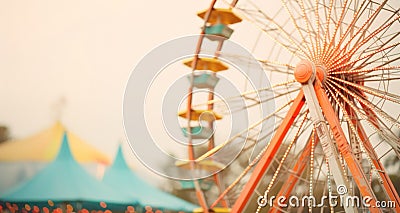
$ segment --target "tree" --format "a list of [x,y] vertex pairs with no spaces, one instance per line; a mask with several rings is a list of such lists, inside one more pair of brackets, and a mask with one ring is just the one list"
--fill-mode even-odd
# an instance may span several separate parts
[[1,143],[10,139],[9,134],[9,132],[8,127],[4,126],[0,126],[0,143]]

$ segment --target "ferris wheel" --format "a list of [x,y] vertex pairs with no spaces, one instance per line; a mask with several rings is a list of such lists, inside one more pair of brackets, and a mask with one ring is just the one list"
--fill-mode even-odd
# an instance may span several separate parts
[[[178,113],[183,125],[182,131],[187,139],[188,161],[177,161],[176,165],[190,172],[201,170],[213,171],[208,178],[190,181],[201,207],[197,212],[282,212],[301,211],[384,212],[400,212],[400,199],[395,186],[382,162],[388,156],[400,157],[400,124],[399,120],[400,88],[400,3],[396,1],[320,0],[284,0],[272,2],[242,1],[219,1],[213,0],[208,8],[197,14],[204,22],[193,57],[182,62],[191,69],[188,79],[190,83],[184,109]],[[261,86],[253,89],[245,79],[243,92],[236,96],[220,97],[215,95],[222,73],[229,73],[233,68],[222,58],[226,57],[249,64],[253,63],[249,57],[225,51],[224,46],[233,34],[240,33],[239,25],[247,25],[255,28],[247,37],[252,39],[250,48],[268,79],[270,84],[260,81]],[[216,139],[215,134],[224,129],[214,127],[228,114],[259,107],[274,100],[273,108],[242,129],[236,129],[231,137],[222,141]],[[345,201],[368,198],[368,205],[335,205],[329,202],[319,205],[307,201],[304,206],[294,204],[289,200],[291,196],[326,197],[331,198],[336,196]],[[250,156],[249,160],[229,182],[218,171],[224,170],[223,158],[238,160],[242,156]],[[207,192],[204,186],[206,179],[213,182],[218,189],[219,196],[213,201],[207,200]],[[207,151],[197,157],[195,152],[196,140],[206,141]],[[196,89],[200,89],[206,93],[195,103]],[[211,50],[204,46],[204,42],[215,42],[215,48]],[[228,109],[224,105],[236,102],[242,103]],[[282,200],[267,200],[272,196],[286,198]],[[265,125],[271,118],[275,122],[274,126]],[[389,201],[391,205],[381,206],[382,200]],[[230,150],[240,147],[238,153]],[[236,153],[234,159],[228,153]],[[244,72],[253,72],[251,68]],[[237,32],[232,29],[237,26]]]

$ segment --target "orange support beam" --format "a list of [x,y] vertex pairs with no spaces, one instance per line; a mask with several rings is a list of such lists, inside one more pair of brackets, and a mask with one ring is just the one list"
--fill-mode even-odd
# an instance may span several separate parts
[[[216,2],[216,0],[212,0],[204,18],[205,21],[201,32],[196,46],[195,55],[191,65],[192,69],[192,78],[190,79],[193,79],[193,73],[197,65],[202,44],[204,39],[206,22],[207,22],[210,16]],[[205,213],[209,213],[206,199],[202,190],[199,184],[198,180],[193,180],[195,186],[196,196],[198,200],[199,204],[203,209]],[[188,119],[188,135],[190,135],[190,122],[192,115],[192,101],[193,91],[192,84],[189,88],[188,92],[187,111],[186,116]],[[191,136],[189,136],[188,145],[188,152],[189,160],[191,160],[190,165],[190,166],[193,171],[194,167],[194,151]]]
[[368,196],[370,198],[369,207],[370,212],[382,212],[381,209],[376,207],[377,206],[376,202],[377,202],[376,198],[362,170],[361,165],[357,162],[348,142],[347,141],[344,134],[339,121],[333,108],[324,90],[320,81],[316,78],[314,85],[314,87],[318,101],[333,133],[333,135],[338,146],[339,150],[347,164],[350,171],[361,193],[364,198]]
[[346,110],[351,117],[351,121],[353,125],[356,129],[359,136],[369,156],[383,181],[383,185],[386,192],[390,199],[395,202],[395,208],[396,212],[400,212],[400,199],[398,194],[391,180],[385,170],[385,169],[379,160],[378,156],[369,140],[369,139],[357,117],[356,113],[348,107]]
[[[282,186],[282,187],[278,193],[277,193],[276,197],[284,196],[285,198],[289,198],[290,195],[300,176],[302,175],[305,168],[309,161],[310,157],[311,150],[312,144],[312,134],[311,134],[309,139],[299,158],[296,162],[290,175],[287,180]],[[277,199],[274,200],[273,206],[269,209],[269,213],[275,213],[280,212],[278,207]],[[316,146],[319,141],[317,136],[315,138],[314,142],[315,146]]]
[[277,152],[280,146],[288,131],[292,125],[295,119],[304,105],[305,101],[304,95],[301,90],[298,95],[295,99],[290,109],[271,140],[266,151],[263,155],[260,160],[257,164],[248,182],[243,189],[239,197],[236,201],[232,209],[232,213],[242,213],[255,189],[260,181],[264,175],[266,170],[269,166]]
[[[220,194],[223,192],[223,187],[221,182],[220,175],[219,173],[215,173],[213,176],[214,181],[218,189]],[[218,57],[220,54],[221,48],[222,50],[224,40],[220,40],[218,44],[218,46],[215,52],[215,57]],[[214,134],[210,137],[208,144],[208,151],[214,148],[215,147]],[[214,100],[214,88],[213,88],[209,90],[208,99],[208,101],[210,101]],[[228,208],[229,206],[227,201],[226,198],[222,198],[220,202],[223,207]],[[214,109],[214,103],[209,103],[207,107],[208,110],[211,111]],[[208,124],[211,130],[212,129],[214,128],[214,121],[209,121]],[[217,74],[215,73],[211,74],[215,76]]]

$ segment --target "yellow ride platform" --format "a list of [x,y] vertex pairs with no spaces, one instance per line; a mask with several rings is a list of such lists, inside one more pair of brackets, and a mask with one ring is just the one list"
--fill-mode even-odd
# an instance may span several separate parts
[[[219,60],[220,59],[214,58],[198,58],[195,70],[209,70],[215,72],[223,71],[228,69],[229,67]],[[194,58],[189,58],[191,59],[184,60],[183,63],[187,66],[191,68]]]
[[[213,111],[209,110],[192,110],[191,116],[190,120],[199,120],[208,121],[219,120],[223,118],[221,117],[223,116],[219,115]],[[177,113],[181,117],[188,119],[187,116],[187,110],[185,110]]]
[[[221,23],[222,24],[234,24],[242,21],[242,19],[234,13],[231,9],[221,8],[214,8],[212,11],[210,16],[207,22],[213,24]],[[200,18],[204,19],[208,9],[201,11],[197,14]]]
[[[203,160],[199,162],[194,164],[194,169],[210,171],[211,172],[216,172],[221,170],[225,168],[225,165],[216,161],[212,160]],[[178,167],[190,170],[190,162],[188,161],[176,161],[175,164]]]

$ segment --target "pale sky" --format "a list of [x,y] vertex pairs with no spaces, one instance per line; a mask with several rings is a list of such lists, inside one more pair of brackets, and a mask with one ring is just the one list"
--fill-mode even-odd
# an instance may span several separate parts
[[[183,1],[132,1],[128,0],[110,1],[106,0],[70,1],[34,0],[32,1],[0,1],[0,95],[2,99],[0,109],[0,124],[8,126],[12,137],[17,139],[29,136],[54,124],[58,117],[56,107],[60,100],[65,99],[65,104],[61,111],[61,120],[68,129],[113,158],[119,141],[125,140],[122,119],[122,104],[125,85],[131,72],[144,55],[163,42],[182,36],[199,33],[203,21],[196,16],[197,11],[205,9],[210,5],[208,1],[187,0]],[[132,160],[138,169],[145,170],[143,166]],[[127,145],[124,152],[129,152]]]
[[159,44],[175,37],[199,32],[201,21],[196,15],[196,11],[206,7],[205,1],[111,1],[104,0],[68,1],[39,0],[41,1],[0,1],[0,95],[2,102],[0,109],[0,123],[9,127],[14,138],[23,138],[52,125],[57,119],[54,105],[64,96],[67,101],[62,112],[61,120],[69,129],[111,156],[113,155],[118,142],[124,138],[122,122],[122,99],[126,82],[136,63],[148,52]]
[[[124,89],[131,71],[144,55],[159,44],[177,37],[199,32],[202,21],[196,16],[196,12],[206,8],[209,3],[205,1],[190,0],[186,1],[140,1],[124,0],[112,1],[106,0],[68,1],[35,0],[31,1],[0,1],[0,95],[1,99],[0,114],[0,124],[8,126],[13,138],[24,138],[49,127],[57,120],[55,107],[63,97],[67,101],[61,113],[61,120],[67,127],[89,143],[113,158],[119,141],[125,140],[122,119],[122,106]],[[147,170],[131,158],[138,170]],[[125,153],[130,152],[125,145]]]

